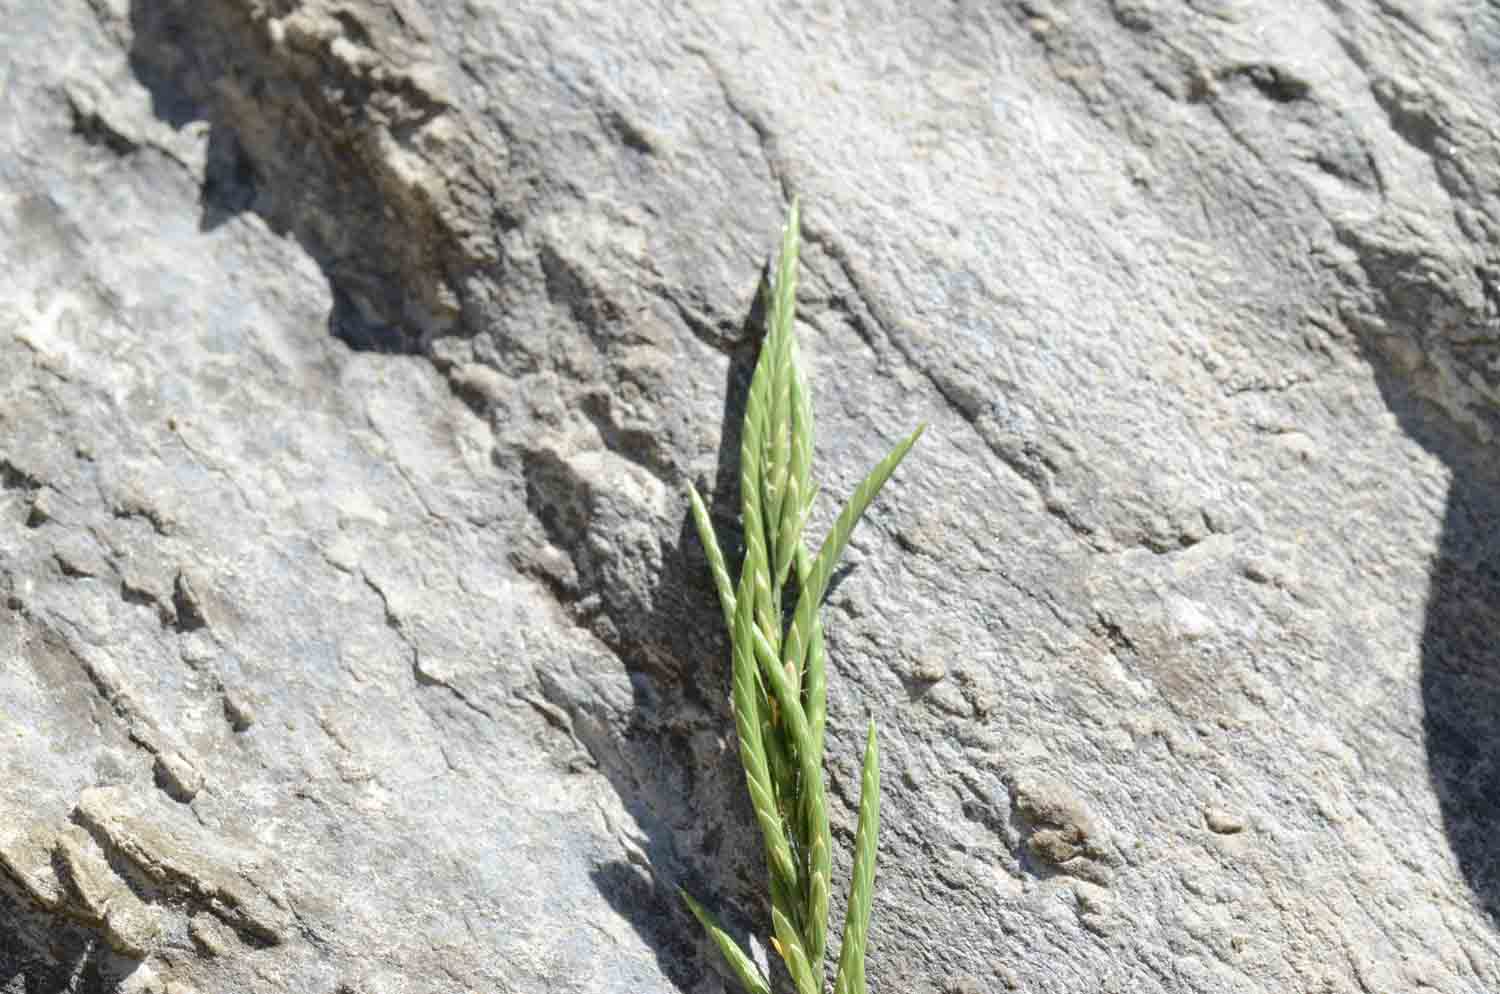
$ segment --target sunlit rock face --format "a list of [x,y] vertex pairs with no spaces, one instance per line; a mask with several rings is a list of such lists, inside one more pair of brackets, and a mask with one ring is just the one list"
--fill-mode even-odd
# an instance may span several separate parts
[[758,342],[763,267],[793,194],[805,209],[799,334],[817,413],[818,536],[861,475],[917,422],[930,427],[857,531],[826,602],[834,907],[843,907],[866,721],[880,728],[884,807],[867,973],[873,991],[1184,994],[1500,989],[1500,189],[1500,14],[1485,4],[1202,2],[680,5],[314,0],[0,0],[0,992],[692,992],[734,989],[676,889],[698,894],[763,961],[772,957],[765,862],[736,756],[722,619],[686,507],[689,482],[705,494],[731,565],[738,555],[738,427]]

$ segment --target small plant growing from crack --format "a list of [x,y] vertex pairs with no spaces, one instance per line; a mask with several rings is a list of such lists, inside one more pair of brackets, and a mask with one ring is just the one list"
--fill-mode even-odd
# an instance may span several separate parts
[[[826,679],[823,631],[818,611],[837,562],[862,514],[923,432],[922,426],[903,440],[861,481],[814,556],[801,542],[815,493],[811,475],[813,416],[793,330],[800,231],[798,205],[794,199],[787,220],[768,313],[767,332],[748,392],[740,454],[740,491],[745,553],[738,583],[732,582],[700,494],[690,489],[692,514],[709,563],[732,646],[732,700],[741,760],[752,805],[761,831],[769,870],[774,950],[783,958],[797,994],[823,994],[828,938],[830,835],[822,768],[826,714]],[[879,793],[877,737],[873,719],[867,732],[849,899],[833,994],[866,994],[865,955],[874,879]],[[721,951],[738,980],[750,994],[770,994],[769,980],[702,905],[683,891],[684,900]]]

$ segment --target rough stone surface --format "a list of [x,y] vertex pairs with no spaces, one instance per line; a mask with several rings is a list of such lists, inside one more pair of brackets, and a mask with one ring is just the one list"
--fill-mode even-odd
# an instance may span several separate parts
[[765,870],[734,754],[719,615],[683,495],[696,482],[733,549],[736,426],[756,342],[755,290],[790,194],[805,200],[804,339],[819,421],[820,531],[867,466],[917,421],[931,428],[861,528],[827,606],[835,893],[843,893],[866,718],[881,728],[885,807],[868,972],[874,992],[1111,991],[1151,994],[1500,991],[1500,83],[1500,9],[1479,0],[1427,3],[1124,0],[780,5],[354,0],[0,0],[0,970],[0,992],[721,992],[730,984],[675,892],[687,886],[765,955]]
[[69,825],[59,833],[54,851],[54,864],[58,874],[66,884],[74,900],[71,909],[85,922],[101,926],[108,944],[121,953],[138,959],[146,957],[152,950],[159,931],[157,912],[154,906],[143,901],[109,863],[98,843],[79,826]]

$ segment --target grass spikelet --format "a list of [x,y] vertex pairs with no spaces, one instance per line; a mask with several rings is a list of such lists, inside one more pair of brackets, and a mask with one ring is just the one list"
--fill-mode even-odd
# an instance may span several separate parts
[[[795,304],[800,228],[798,204],[794,201],[788,215],[767,320],[767,332],[748,393],[740,454],[741,517],[745,538],[745,555],[738,582],[732,582],[702,497],[690,488],[691,513],[706,554],[732,647],[732,696],[742,769],[766,852],[772,907],[771,943],[790,975],[796,994],[824,994],[831,846],[822,764],[826,721],[826,663],[819,607],[835,567],[857,523],[920,436],[922,426],[904,439],[861,480],[814,556],[801,539],[817,489],[811,476],[813,413],[795,335]],[[872,720],[867,734],[850,895],[834,986],[835,994],[866,994],[864,965],[874,884],[879,792],[877,736]],[[695,900],[682,895],[749,994],[771,994],[768,982],[751,960]],[[795,608],[783,631],[782,607],[794,592]]]

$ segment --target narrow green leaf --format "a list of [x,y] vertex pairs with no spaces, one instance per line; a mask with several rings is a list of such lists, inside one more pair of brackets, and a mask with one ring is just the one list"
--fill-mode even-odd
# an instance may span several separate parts
[[753,505],[758,507],[762,499],[760,479],[764,464],[764,437],[768,429],[770,360],[763,350],[757,361],[747,394],[741,438],[740,467],[742,478],[748,474],[753,478],[754,487],[747,489],[742,486],[741,493],[742,514]]
[[813,962],[821,964],[827,943],[828,885],[831,875],[831,841],[825,789],[820,767],[810,757],[804,761],[804,770],[812,769],[814,774],[804,793],[804,835],[807,847],[807,867],[805,871],[809,954]]
[[[764,350],[750,385],[741,444],[741,489],[742,523],[747,550],[741,576],[742,586],[748,572],[752,582],[749,588],[753,594],[751,608],[756,623],[768,637],[779,640],[780,598],[772,596],[769,571],[769,558],[766,552],[766,526],[762,512],[762,477],[765,471],[764,435],[768,430],[768,413],[769,365]],[[760,561],[752,562],[750,552],[758,545],[761,550]]]
[[774,724],[771,720],[771,707],[767,706],[761,713],[762,736],[773,788],[776,792],[776,808],[782,819],[784,828],[795,850],[800,842],[796,821],[787,811],[789,804],[795,810],[797,774],[798,766],[793,758],[784,723]]
[[706,555],[719,599],[726,628],[732,632],[735,609],[735,596],[732,582],[722,553],[716,539],[706,506],[696,488],[689,484],[690,505],[695,526]]
[[790,335],[787,346],[789,352],[791,393],[790,402],[791,425],[789,429],[791,441],[790,460],[787,484],[787,499],[782,508],[779,528],[782,536],[775,560],[777,574],[784,583],[788,574],[788,567],[803,547],[801,535],[812,509],[816,488],[811,479],[813,419],[809,395],[799,361],[796,337]]
[[834,990],[835,994],[866,994],[864,966],[875,873],[875,850],[878,832],[880,791],[878,767],[878,751],[875,726],[873,720],[869,723],[862,773],[862,780],[849,901]]
[[783,237],[778,264],[770,322],[773,330],[779,328],[789,334],[792,330],[795,312],[798,261],[800,250],[800,199],[794,196],[790,205],[787,220],[783,229]]
[[793,419],[791,466],[807,505],[811,507],[813,487],[811,476],[814,430],[814,420],[810,394],[800,360],[800,347],[793,335],[788,345],[791,350],[792,384],[791,408]]
[[[770,393],[771,403],[767,426],[767,466],[763,477],[764,499],[763,508],[768,534],[773,550],[780,535],[780,525],[785,508],[791,503],[788,488],[790,477],[790,397],[786,385],[790,377],[786,369],[776,368],[774,372]],[[773,560],[779,558],[779,552],[773,552]]]
[[754,652],[763,675],[769,684],[780,708],[782,721],[787,724],[790,732],[790,740],[796,752],[810,751],[807,739],[808,729],[805,711],[784,667],[774,649],[757,630],[752,629],[751,636]]
[[680,894],[692,913],[715,943],[744,989],[750,994],[770,994],[770,984],[754,962],[735,942],[712,915],[684,890],[679,889]]
[[[806,870],[807,890],[802,893],[805,909],[807,952],[813,962],[820,964],[825,950],[828,906],[827,883],[830,873],[830,835],[826,802],[826,791],[817,757],[822,750],[813,748],[802,703],[774,651],[757,632],[751,632],[762,671],[768,678],[783,715],[799,765],[801,798],[796,814],[802,821],[799,834],[805,845],[808,864]],[[817,882],[821,878],[821,891]]]
[[749,597],[746,589],[750,576],[748,570],[742,576],[740,593],[737,598],[733,644],[733,698],[742,765],[746,773],[747,786],[767,850],[768,861],[773,872],[795,885],[800,879],[783,827],[767,763],[765,747],[762,739],[759,698],[756,676],[757,665],[751,633],[755,628],[750,618]]
[[825,817],[821,834],[812,834],[819,829],[809,828],[809,834],[813,835],[810,844],[807,874],[806,950],[810,963],[815,964],[820,973],[827,946],[829,898],[830,842],[827,834]]
[[768,317],[768,335],[761,354],[769,360],[769,399],[766,441],[768,445],[769,459],[763,478],[765,497],[764,512],[772,548],[772,561],[779,561],[783,556],[775,546],[790,497],[787,484],[792,477],[792,449],[795,444],[793,406],[796,352],[794,341],[797,271],[800,237],[799,205],[794,197],[784,230],[771,308]]
[[797,548],[801,546],[800,535],[801,529],[806,520],[808,507],[802,497],[801,486],[795,475],[788,474],[786,486],[786,499],[778,527],[775,558],[772,568],[773,577],[778,587],[784,586]]
[[801,899],[800,892],[787,886],[773,877],[770,890],[773,909],[779,909],[790,921],[794,930],[801,934],[804,927],[803,917],[804,911]]
[[867,476],[856,488],[830,530],[811,566],[801,587],[791,628],[783,646],[783,658],[801,667],[814,616],[823,597],[835,566],[846,546],[854,528],[869,505],[925,429],[922,425],[894,448]]
[[785,962],[799,994],[822,994],[821,985],[814,977],[801,937],[791,921],[780,909],[773,906],[772,912],[773,926],[780,954]]
[[762,751],[767,763],[774,811],[782,810],[781,798],[792,793],[796,766],[784,735],[778,731],[775,717],[780,710],[780,701],[773,702],[768,682],[758,663],[757,644],[770,644],[779,648],[780,631],[772,619],[773,609],[779,623],[779,598],[772,597],[766,547],[758,503],[752,501],[746,505],[744,524],[746,547],[736,605],[744,607],[747,623],[743,634],[737,625],[733,638],[736,654],[743,648],[748,657],[747,690],[752,684],[757,694],[756,701]]
[[804,689],[805,710],[809,727],[809,740],[814,753],[813,759],[818,766],[822,766],[826,717],[826,663],[821,619],[815,616],[812,628],[812,637],[806,660]]
[[[802,692],[809,728],[809,740],[814,753],[814,763],[821,769],[826,719],[826,672],[823,648],[823,626],[819,614],[814,610],[811,619],[808,647],[804,655]],[[812,568],[811,557],[805,548],[799,548],[796,557],[796,567],[800,585],[806,585]],[[788,641],[802,638],[803,634],[794,624],[788,634]],[[797,647],[784,646],[783,658],[794,658],[798,653]]]

